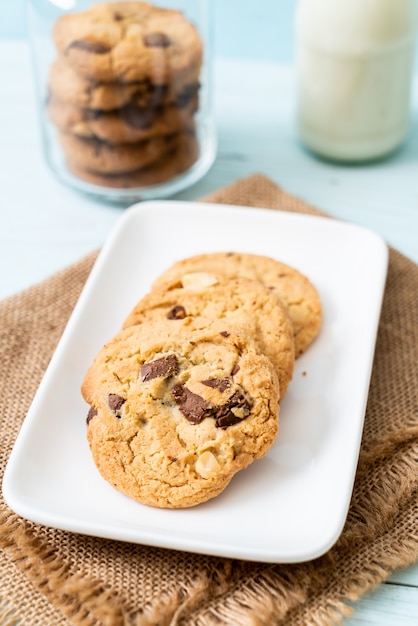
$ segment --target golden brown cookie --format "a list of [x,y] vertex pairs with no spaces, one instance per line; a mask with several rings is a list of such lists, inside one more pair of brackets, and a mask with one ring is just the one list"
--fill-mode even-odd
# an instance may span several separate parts
[[156,107],[171,104],[181,106],[197,95],[199,88],[198,77],[190,84],[184,81],[171,79],[168,84],[154,85],[147,79],[134,82],[101,82],[94,79],[90,80],[78,74],[63,58],[58,57],[51,66],[49,73],[49,88],[50,96],[75,107],[100,111],[110,111],[131,104],[143,108]]
[[93,171],[102,174],[116,174],[134,171],[156,162],[177,147],[180,140],[180,134],[154,137],[145,141],[134,143],[112,144],[93,138],[84,139],[68,133],[59,132],[59,139],[67,160],[73,162],[79,168]]
[[280,387],[280,397],[283,398],[293,375],[294,359],[293,327],[285,310],[276,297],[258,282],[243,278],[229,277],[213,273],[196,273],[183,274],[179,279],[155,288],[138,302],[124,322],[124,327],[144,323],[148,321],[171,320],[174,327],[181,319],[188,317],[195,319],[201,317],[219,321],[224,320],[241,328],[256,341],[259,348],[272,362],[278,375]]
[[90,408],[87,419],[87,434],[93,458],[101,475],[118,490],[144,504],[166,508],[190,507],[210,499],[222,492],[236,473],[264,455],[273,443],[278,430],[278,386],[276,374],[268,358],[261,354],[251,340],[243,336],[233,334],[225,322],[216,330],[186,330],[165,322],[144,324],[122,330],[101,350],[87,373],[82,386],[82,393]]
[[320,330],[322,319],[322,310],[320,298],[316,289],[309,279],[296,269],[277,260],[266,256],[245,253],[231,252],[214,253],[202,254],[180,260],[174,264],[155,281],[154,286],[159,286],[168,281],[174,281],[184,273],[198,271],[221,272],[227,275],[244,277],[258,281],[266,287],[280,300],[287,310],[294,328],[295,356],[300,356],[315,338]]
[[89,109],[81,109],[68,104],[55,98],[51,98],[48,104],[48,112],[50,120],[62,131],[84,138],[94,138],[112,144],[141,142],[160,135],[171,135],[193,126],[193,117],[198,107],[198,98],[195,96],[181,107],[174,104],[164,106],[143,108],[130,104],[108,112]]
[[199,146],[193,134],[186,133],[182,133],[177,146],[170,152],[165,155],[155,163],[135,171],[116,174],[101,174],[82,168],[76,163],[72,162],[71,159],[67,159],[67,164],[69,169],[73,174],[89,183],[103,187],[119,189],[142,187],[141,188],[149,187],[171,181],[190,168],[197,159],[199,155]]
[[85,11],[62,15],[55,23],[53,31],[53,38],[60,55],[81,75],[89,79],[108,82],[129,82],[147,79],[154,85],[168,84],[172,81],[195,82],[199,74],[203,55],[202,42],[197,30],[183,15],[180,11],[157,7],[145,2],[111,2],[95,4]]

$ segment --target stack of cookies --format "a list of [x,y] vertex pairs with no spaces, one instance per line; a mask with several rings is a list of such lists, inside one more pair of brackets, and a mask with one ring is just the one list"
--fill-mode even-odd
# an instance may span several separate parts
[[49,73],[49,96],[47,105],[49,118],[56,127],[68,167],[74,174],[91,183],[114,188],[143,187],[164,183],[186,170],[198,159],[198,145],[195,132],[195,115],[198,109],[199,78],[202,64],[203,46],[197,30],[179,11],[157,7],[145,2],[112,2],[95,4],[86,11],[62,15],[54,25],[53,37],[58,53]]
[[94,460],[102,476],[120,491],[144,504],[166,508],[192,507],[221,493],[237,472],[267,453],[277,435],[280,404],[292,379],[295,359],[305,351],[319,332],[322,316],[320,299],[315,288],[307,278],[295,269],[271,258],[251,254],[231,253],[214,253],[201,255],[178,261],[158,278],[150,291],[137,303],[124,322],[121,330],[101,350],[86,374],[82,386],[83,397],[90,406],[87,421],[88,439]]

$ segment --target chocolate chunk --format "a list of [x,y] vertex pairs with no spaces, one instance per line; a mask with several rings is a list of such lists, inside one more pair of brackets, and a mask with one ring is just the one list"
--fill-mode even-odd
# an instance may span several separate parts
[[162,102],[168,93],[168,85],[153,85],[148,82],[138,82],[138,89],[132,97],[132,102],[138,106],[144,108],[145,106],[154,107],[162,104]]
[[213,378],[215,379],[208,379],[200,382],[203,384],[209,387],[218,389],[221,393],[225,391],[226,389],[230,387],[230,383],[229,379],[225,378],[223,379],[217,378]]
[[178,383],[178,384],[174,385],[171,391],[172,394],[176,403],[180,405],[181,404],[186,401],[187,394],[186,394],[184,386]]
[[199,83],[193,83],[193,84],[186,86],[181,93],[176,96],[176,103],[179,108],[186,106],[190,101],[198,92],[200,87]]
[[230,335],[231,334],[227,331],[222,331],[221,330],[220,335],[224,337],[229,337]]
[[177,305],[172,308],[167,314],[167,318],[170,320],[174,320],[183,319],[186,317],[186,311],[184,307],[180,305]]
[[[249,415],[251,408],[251,404],[240,391],[236,391],[227,401],[227,402],[215,411],[216,426],[219,427],[224,428],[233,424],[237,423]],[[239,412],[243,415],[241,418],[235,413]],[[233,413],[233,409],[239,410]]]
[[178,361],[176,355],[173,354],[166,356],[145,364],[141,366],[141,378],[144,383],[155,378],[160,377],[166,378],[175,374],[179,371]]
[[227,403],[217,410],[220,411],[227,406],[228,409],[235,408],[242,408],[248,416],[252,406],[252,402],[245,397],[242,392],[238,390],[234,392],[232,396],[228,399]]
[[209,407],[208,403],[200,396],[193,393],[183,385],[177,384],[172,388],[172,394],[176,402],[179,406],[180,410],[191,424],[199,424],[205,416]]
[[120,396],[116,394],[109,394],[108,399],[108,404],[110,409],[116,413],[119,411],[126,400]]
[[217,419],[216,424],[217,428],[222,428],[224,429],[230,426],[242,421],[241,418],[238,417],[231,412],[230,412],[225,415]]
[[102,42],[95,41],[81,40],[75,40],[67,47],[66,51],[67,53],[73,48],[97,54],[103,54],[107,53],[112,49],[109,45]]
[[231,372],[231,376],[233,376],[240,370],[240,366],[237,364],[235,364]]
[[98,120],[104,116],[104,111],[100,110],[88,109],[84,109],[83,115],[84,115],[85,120],[90,121]]
[[144,45],[148,47],[160,47],[165,48],[171,45],[172,42],[166,34],[161,32],[154,32],[143,35],[143,39]]
[[115,12],[113,15],[114,20],[117,21],[122,21],[124,19],[123,15],[119,14],[121,13]]
[[90,422],[97,413],[97,409],[91,406],[88,413],[86,420],[86,423],[89,424]]
[[166,97],[169,90],[167,85],[150,85],[150,105],[156,105],[160,103]]
[[132,103],[119,109],[119,115],[124,122],[131,127],[137,129],[145,129],[151,126],[155,118],[157,112],[155,108],[144,108]]

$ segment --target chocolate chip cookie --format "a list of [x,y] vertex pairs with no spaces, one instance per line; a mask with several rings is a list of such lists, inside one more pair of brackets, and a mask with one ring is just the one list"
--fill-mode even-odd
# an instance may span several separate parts
[[140,107],[134,104],[129,104],[109,112],[90,109],[80,109],[52,97],[48,104],[48,113],[52,122],[63,131],[84,138],[94,138],[111,144],[136,143],[158,136],[178,133],[187,128],[193,127],[193,117],[198,107],[198,99],[196,95],[181,107],[174,104],[158,107]]
[[103,347],[85,377],[82,387],[83,396],[90,407],[87,417],[87,434],[93,458],[101,475],[118,490],[144,504],[164,508],[190,507],[206,501],[222,492],[236,473],[264,455],[273,443],[277,434],[279,409],[277,377],[269,359],[261,353],[249,338],[233,332],[225,319],[217,329],[203,330],[184,329],[165,320],[157,323],[146,323],[124,329]]
[[174,150],[180,140],[180,134],[166,135],[151,138],[145,141],[135,143],[111,144],[95,138],[82,138],[70,133],[59,132],[60,142],[68,160],[76,164],[78,168],[96,172],[102,174],[116,174],[134,171],[156,162],[164,156]]
[[182,273],[178,279],[155,288],[138,302],[124,322],[124,327],[147,322],[169,319],[175,327],[177,321],[187,317],[195,319],[201,317],[214,320],[224,320],[241,328],[256,341],[259,348],[271,361],[277,372],[280,386],[280,397],[283,398],[293,375],[294,359],[293,327],[284,308],[276,297],[259,282],[239,277],[228,277],[213,273]]
[[317,335],[320,329],[322,320],[322,310],[320,298],[316,289],[309,279],[296,269],[277,260],[266,256],[245,253],[231,252],[202,254],[180,260],[174,264],[156,280],[154,286],[158,287],[168,281],[174,281],[187,272],[217,272],[232,276],[239,276],[258,281],[270,290],[286,308],[294,328],[295,356],[300,356],[307,348]]
[[146,78],[133,82],[101,82],[96,79],[88,79],[78,74],[71,65],[59,56],[50,67],[48,84],[51,98],[55,98],[60,101],[81,109],[89,109],[97,111],[111,111],[127,105],[135,105],[141,108],[149,108],[173,104],[181,106],[197,95],[199,89],[198,76],[192,84],[173,77],[170,82],[164,85],[153,84]]
[[175,148],[150,165],[130,172],[122,172],[117,174],[109,173],[98,173],[82,167],[78,163],[67,157],[67,165],[69,169],[73,174],[89,183],[103,187],[116,188],[120,189],[141,187],[146,188],[164,183],[168,181],[172,181],[178,176],[190,168],[197,159],[199,154],[199,146],[193,133],[181,133]]
[[184,16],[180,11],[157,7],[145,2],[111,2],[95,4],[85,11],[65,14],[58,19],[53,28],[53,38],[60,55],[80,75],[93,80],[107,82],[130,82],[147,79],[154,85],[164,85],[177,80],[189,83],[196,82],[202,63],[203,49],[201,39],[196,29]]

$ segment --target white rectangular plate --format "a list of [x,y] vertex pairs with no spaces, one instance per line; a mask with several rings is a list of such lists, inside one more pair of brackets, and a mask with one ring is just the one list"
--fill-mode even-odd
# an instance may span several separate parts
[[[134,205],[123,214],[103,247],[40,386],[11,454],[3,484],[4,497],[11,508],[21,516],[42,524],[79,533],[175,549],[268,562],[296,562],[312,559],[326,552],[339,537],[346,517],[357,463],[388,258],[387,247],[380,237],[367,229],[330,219],[262,209],[170,201],[157,201]],[[154,279],[175,260],[198,253],[230,250],[268,255],[293,266],[309,277],[320,293],[323,306],[323,326],[319,336],[297,362],[294,377],[281,407],[279,436],[266,457],[237,474],[222,495],[192,509],[162,510],[144,506],[117,492],[101,478],[90,455],[85,432],[86,405],[80,394],[80,383],[99,348],[116,333],[135,302],[148,291]]]

